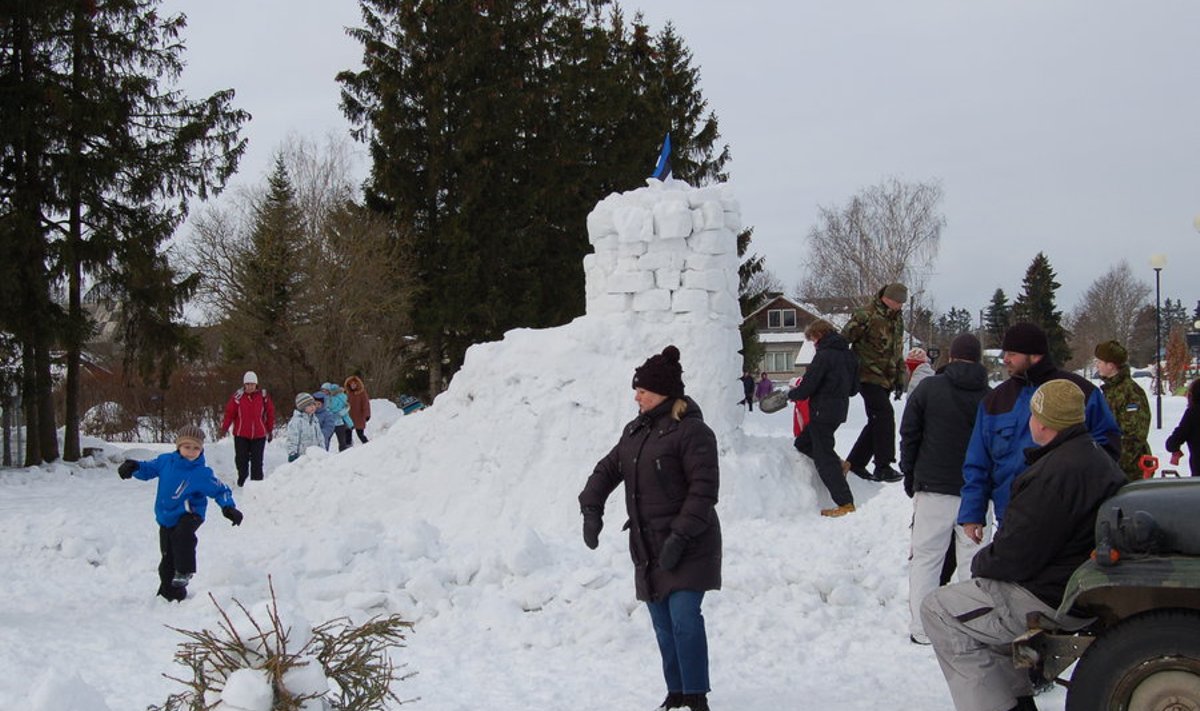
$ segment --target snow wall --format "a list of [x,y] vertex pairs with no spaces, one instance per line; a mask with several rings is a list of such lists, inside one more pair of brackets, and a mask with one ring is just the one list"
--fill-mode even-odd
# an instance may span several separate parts
[[[588,233],[596,252],[585,257],[587,314],[555,329],[513,329],[499,341],[471,346],[450,387],[426,410],[401,418],[369,443],[334,455],[310,448],[309,455],[273,471],[262,487],[248,489],[266,516],[311,510],[311,535],[330,539],[329,547],[279,540],[285,550],[294,547],[303,571],[358,576],[361,588],[381,590],[389,597],[409,593],[397,606],[417,620],[462,585],[493,579],[500,585],[526,585],[539,568],[552,597],[571,584],[550,573],[552,563],[576,557],[587,566],[576,497],[596,462],[617,442],[622,425],[637,415],[631,383],[634,368],[670,343],[680,348],[685,387],[718,437],[722,481],[718,511],[724,520],[794,515],[816,510],[812,468],[791,449],[789,438],[744,435],[738,330],[736,232],[740,227],[739,207],[727,185],[694,189],[681,182],[651,182],[650,186],[604,198],[587,218]],[[609,499],[602,544],[625,558],[621,489]],[[780,429],[791,430],[788,412],[777,414]]]

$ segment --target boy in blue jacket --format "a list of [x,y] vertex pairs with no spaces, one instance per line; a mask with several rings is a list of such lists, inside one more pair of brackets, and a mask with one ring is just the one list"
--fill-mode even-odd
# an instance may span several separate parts
[[236,508],[230,488],[219,479],[205,463],[203,452],[205,435],[199,427],[187,424],[178,431],[176,439],[177,451],[163,454],[150,461],[125,460],[117,470],[122,480],[134,477],[143,480],[158,479],[155,514],[159,529],[161,560],[158,568],[160,584],[157,594],[169,600],[180,601],[187,597],[187,584],[196,570],[197,529],[204,521],[208,498],[213,498],[221,508],[222,513],[235,527],[241,524],[244,515]]

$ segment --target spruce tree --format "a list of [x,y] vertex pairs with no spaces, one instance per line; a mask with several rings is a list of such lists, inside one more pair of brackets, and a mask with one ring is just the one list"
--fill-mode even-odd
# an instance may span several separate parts
[[[24,244],[21,268],[49,276],[18,281],[26,303],[14,332],[27,342],[38,408],[34,414],[41,437],[36,456],[46,460],[57,457],[48,355],[42,355],[53,337],[67,347],[67,374],[64,453],[67,459],[78,458],[79,361],[82,343],[91,329],[82,309],[82,289],[87,276],[111,296],[128,304],[132,289],[144,296],[163,295],[163,304],[138,304],[121,312],[126,333],[145,325],[135,320],[162,305],[176,317],[187,286],[167,268],[147,268],[185,214],[188,199],[217,192],[234,169],[245,143],[236,134],[248,115],[230,108],[232,92],[219,92],[201,101],[192,101],[171,87],[182,69],[184,17],[158,14],[159,0],[112,0],[104,4],[54,1],[14,3],[7,23],[0,23],[0,83],[7,89],[0,99],[0,137],[5,155],[17,158],[0,169],[19,186],[3,206],[14,213]],[[42,308],[59,279],[67,285],[67,312],[53,319],[53,308]],[[126,349],[127,363],[148,361],[135,345],[164,345],[158,338],[136,339],[134,350]],[[33,330],[18,324],[22,317],[38,322]],[[178,355],[163,353],[159,370]],[[153,288],[143,288],[151,278],[162,280]]]
[[583,313],[583,256],[587,254],[586,217],[599,199],[614,191],[634,188],[648,177],[665,127],[681,126],[672,139],[683,144],[698,170],[718,174],[725,155],[705,156],[706,142],[717,140],[715,117],[697,122],[685,115],[704,103],[693,90],[687,51],[672,37],[665,38],[679,80],[669,85],[676,105],[664,105],[664,83],[653,37],[638,20],[629,28],[618,10],[602,16],[602,4],[577,0],[512,0],[485,3],[420,0],[361,0],[363,26],[349,31],[363,46],[363,71],[339,73],[343,110],[353,124],[355,137],[371,145],[372,169],[366,187],[368,205],[393,219],[402,257],[417,279],[411,314],[416,333],[428,351],[423,368],[432,395],[440,391],[472,343],[497,338],[510,328],[560,325]]
[[1029,266],[1022,284],[1022,291],[1012,308],[1012,322],[1027,321],[1040,326],[1046,333],[1049,345],[1050,356],[1057,365],[1065,365],[1070,359],[1071,353],[1067,340],[1068,335],[1062,323],[1062,313],[1055,305],[1056,291],[1061,285],[1055,281],[1055,274],[1048,259],[1043,253],[1039,252]]
[[984,320],[985,348],[1000,348],[1004,333],[1010,325],[1011,307],[1003,290],[997,287],[985,312]]

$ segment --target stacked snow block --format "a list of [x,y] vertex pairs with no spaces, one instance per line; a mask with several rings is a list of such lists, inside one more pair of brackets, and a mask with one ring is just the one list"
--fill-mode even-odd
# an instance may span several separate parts
[[624,193],[613,194],[601,200],[587,218],[588,238],[595,251],[584,258],[587,313],[593,315],[637,314],[640,319],[652,323],[719,321],[739,323],[736,235],[741,228],[739,205],[725,185],[693,189],[684,182],[650,180],[647,187]]

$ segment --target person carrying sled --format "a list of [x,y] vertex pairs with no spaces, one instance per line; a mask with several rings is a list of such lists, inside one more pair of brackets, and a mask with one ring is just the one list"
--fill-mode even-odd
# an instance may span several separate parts
[[208,499],[212,498],[233,526],[240,526],[244,515],[237,509],[230,488],[218,478],[206,464],[203,452],[205,437],[203,430],[193,425],[186,425],[176,433],[176,450],[148,461],[126,460],[117,468],[121,479],[158,480],[154,510],[159,529],[159,540],[161,556],[158,571],[160,582],[157,595],[171,601],[183,601],[187,596],[187,585],[197,570],[196,551],[198,541],[196,533],[205,520]]
[[693,711],[708,711],[709,669],[706,632],[701,607],[705,591],[721,589],[721,530],[716,508],[719,484],[718,452],[714,433],[704,422],[699,406],[685,395],[679,350],[671,344],[635,370],[632,384],[640,414],[624,427],[618,443],[595,467],[578,498],[583,518],[584,544],[595,550],[603,524],[604,505],[610,493],[623,483],[637,599],[647,604],[660,652],[663,673],[668,693],[658,710],[689,708]]

